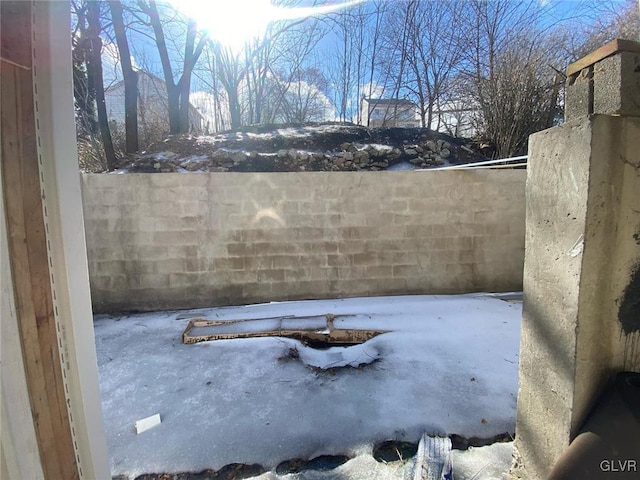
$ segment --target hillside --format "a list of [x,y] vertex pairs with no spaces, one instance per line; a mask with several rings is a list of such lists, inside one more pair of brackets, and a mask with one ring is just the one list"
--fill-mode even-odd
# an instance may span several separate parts
[[239,130],[208,136],[172,136],[163,141],[153,145],[145,152],[128,158],[122,162],[119,171],[124,173],[183,172],[251,172],[395,170],[427,168],[486,160],[480,153],[472,141],[453,137],[426,129],[414,128],[391,128],[371,129],[351,124],[328,124],[246,127]]

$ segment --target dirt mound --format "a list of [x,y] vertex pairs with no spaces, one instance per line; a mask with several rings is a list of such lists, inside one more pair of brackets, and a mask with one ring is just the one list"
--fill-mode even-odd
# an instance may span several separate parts
[[419,128],[391,128],[371,129],[351,124],[326,124],[271,126],[267,125],[255,126],[209,136],[171,136],[139,155],[129,157],[121,166],[121,170],[133,173],[207,171],[227,172],[345,171],[425,168],[487,160],[479,152],[471,140],[452,137],[441,133]]

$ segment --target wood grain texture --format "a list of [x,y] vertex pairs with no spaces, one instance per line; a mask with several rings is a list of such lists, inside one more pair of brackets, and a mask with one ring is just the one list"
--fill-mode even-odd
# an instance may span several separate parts
[[79,479],[66,403],[53,306],[51,283],[38,160],[37,139],[31,69],[31,2],[1,2],[2,31],[1,40],[3,59],[1,66],[1,104],[3,189],[5,196],[8,242],[20,335],[31,408],[44,476],[48,479]]

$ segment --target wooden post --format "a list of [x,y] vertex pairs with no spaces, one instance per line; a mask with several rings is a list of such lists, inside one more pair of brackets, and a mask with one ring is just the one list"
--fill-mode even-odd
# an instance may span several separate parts
[[32,39],[31,34],[32,2],[4,1],[0,4],[1,32],[0,42],[2,59],[1,72],[2,179],[5,201],[8,243],[18,323],[31,409],[43,472],[46,479],[80,479],[67,408],[54,313],[44,214],[41,195],[32,74]]

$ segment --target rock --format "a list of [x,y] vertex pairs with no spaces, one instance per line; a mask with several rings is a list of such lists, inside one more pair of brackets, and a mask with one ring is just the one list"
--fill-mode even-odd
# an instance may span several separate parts
[[259,126],[247,127],[240,132],[230,132],[198,137],[173,136],[165,142],[160,142],[146,149],[148,153],[132,156],[129,172],[194,171],[198,170],[221,171],[300,171],[302,165],[305,171],[336,171],[382,169],[400,162],[415,165],[441,165],[446,158],[460,163],[484,160],[473,142],[450,139],[448,136],[425,129],[369,129],[358,126],[333,124],[328,129],[326,125],[315,126],[295,125],[286,134],[278,134],[275,127]]
[[230,157],[232,161],[236,164],[239,164],[246,161],[247,159],[247,155],[243,152],[234,152]]
[[405,155],[413,157],[417,156],[418,154],[417,150],[414,148],[405,148],[404,151]]
[[213,152],[211,156],[212,156],[212,159],[217,159],[228,158],[228,154],[229,154],[226,150],[222,149],[218,149]]
[[402,151],[398,148],[393,148],[391,151],[387,156],[389,159],[390,160],[395,160],[399,159],[402,155]]
[[354,154],[354,160],[357,162],[368,162],[370,157],[368,152],[364,150],[359,150],[361,151],[356,151]]
[[200,160],[188,160],[181,163],[180,167],[188,171],[195,171],[199,170],[204,169],[208,166],[209,162],[207,159],[202,159]]

